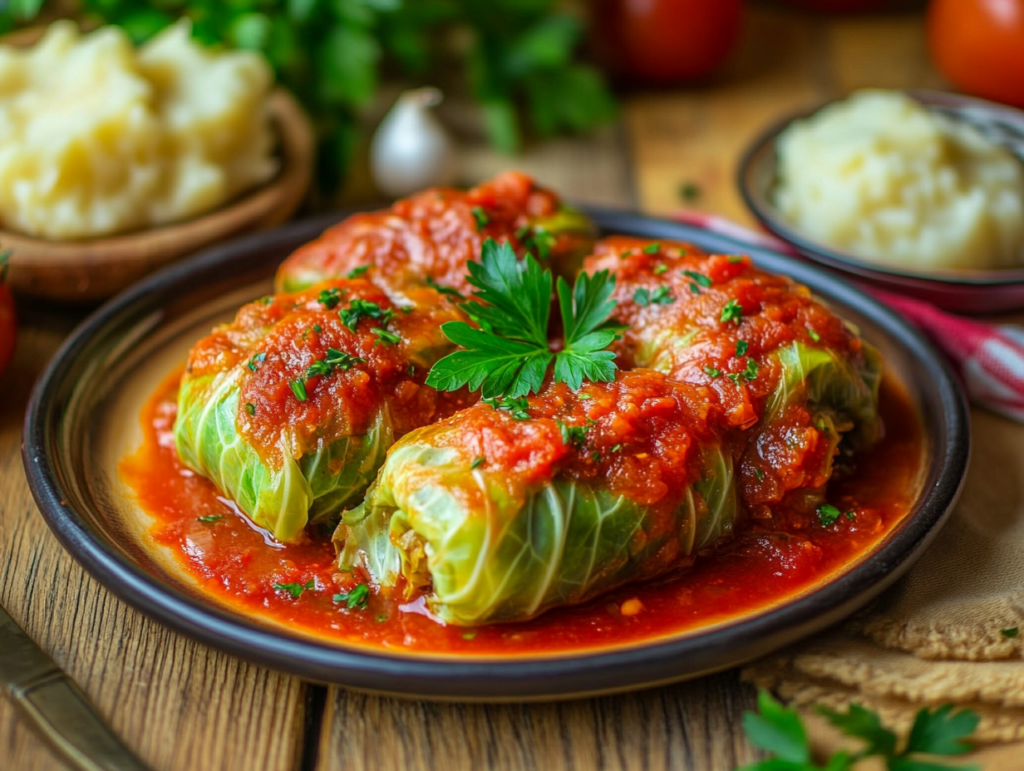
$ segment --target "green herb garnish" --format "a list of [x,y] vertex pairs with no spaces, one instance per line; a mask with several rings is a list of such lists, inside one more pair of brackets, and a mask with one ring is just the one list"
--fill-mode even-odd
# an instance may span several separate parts
[[758,366],[755,360],[751,358],[748,358],[746,364],[746,368],[741,374],[742,377],[748,380],[752,380],[756,379],[758,372]]
[[823,504],[818,507],[817,512],[820,522],[823,527],[829,527],[837,521],[841,514],[840,510],[836,507],[830,504]]
[[289,593],[293,599],[298,599],[303,593],[306,590],[312,589],[314,586],[314,580],[310,580],[304,584],[293,583],[287,584],[281,584],[277,583],[273,584],[273,589],[280,591],[285,591]]
[[651,243],[644,247],[643,247],[641,251],[646,254],[651,255],[655,254],[659,252],[661,248],[661,243]]
[[254,404],[246,402],[244,405],[245,410],[250,416],[255,415],[256,410]]
[[820,336],[814,329],[807,327],[807,331],[811,339],[815,342],[820,342]]
[[704,366],[703,370],[709,377],[716,378],[721,377],[722,373],[720,369],[714,367],[708,366]]
[[298,401],[303,402],[307,401],[308,397],[307,391],[303,380],[294,379],[289,381],[289,386]]
[[731,321],[738,325],[740,324],[742,317],[742,307],[736,299],[731,299],[723,308],[721,313],[720,320],[723,324]]
[[668,271],[668,267],[666,264],[663,263],[658,265],[652,270],[655,275],[661,275]]
[[682,270],[681,274],[690,279],[704,288],[710,288],[713,284],[712,280],[704,274],[690,270]]
[[509,412],[512,418],[516,420],[528,420],[532,417],[528,411],[529,406],[526,397],[497,396],[499,397],[482,397],[481,402],[495,409]]
[[432,288],[444,295],[448,295],[461,300],[465,299],[464,295],[460,292],[452,287],[440,285],[433,277],[427,275],[426,283]]
[[223,519],[223,515],[206,515],[197,517],[197,521],[205,523],[212,523]]
[[354,279],[359,277],[365,274],[369,269],[370,265],[365,265],[354,268],[347,273],[345,277],[348,279]]
[[474,459],[471,464],[470,467],[471,470],[475,470],[484,464],[487,460],[482,456],[481,456]]
[[341,293],[339,289],[334,287],[320,291],[317,301],[328,310],[333,310],[341,301]]
[[743,340],[739,340],[736,342],[735,353],[736,357],[742,357],[746,354],[749,347],[747,341]]
[[479,206],[471,208],[471,212],[475,221],[477,230],[481,231],[489,224],[490,220],[485,210]]
[[369,597],[369,589],[367,585],[363,584],[358,584],[351,591],[334,594],[332,599],[336,603],[344,603],[347,609],[366,609]]
[[561,421],[557,421],[563,443],[568,446],[575,446],[579,447],[585,445],[589,426],[570,426]]
[[447,339],[465,348],[441,359],[432,367],[425,384],[448,392],[468,385],[471,390],[481,389],[483,397],[509,396],[518,397],[540,390],[549,367],[554,361],[554,379],[578,391],[584,379],[607,382],[615,379],[614,353],[605,349],[614,341],[620,328],[606,322],[616,303],[611,298],[615,281],[607,271],[579,275],[572,289],[561,277],[557,282],[557,294],[564,332],[564,348],[555,354],[549,347],[548,332],[553,275],[529,255],[520,263],[511,247],[488,239],[483,246],[481,262],[470,262],[468,280],[476,289],[476,299],[462,306],[480,326],[479,330],[464,322],[448,322],[441,327]]
[[1018,636],[1019,631],[1018,627],[1009,628],[1000,630],[1001,635],[1007,638],[1014,638]]
[[266,360],[266,352],[260,352],[251,357],[247,365],[248,369],[253,372],[256,372],[259,364]]
[[386,325],[394,316],[394,312],[391,308],[383,309],[377,303],[356,298],[352,300],[347,307],[339,311],[339,317],[344,325],[351,331],[355,333],[358,322],[363,318],[382,321]]

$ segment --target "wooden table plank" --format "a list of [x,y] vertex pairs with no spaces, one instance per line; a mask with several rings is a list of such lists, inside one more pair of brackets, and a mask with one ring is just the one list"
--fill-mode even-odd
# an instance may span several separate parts
[[738,715],[755,705],[753,690],[738,683],[736,673],[730,673],[639,693],[557,703],[476,705],[415,702],[332,689],[327,708],[317,769],[361,769],[365,771],[405,771],[410,768],[437,771],[503,771],[599,769],[603,771],[727,771],[755,761],[758,756],[742,736]]
[[[0,600],[19,624],[73,677],[129,746],[154,769],[279,769],[296,769],[302,748],[307,686],[299,680],[248,664],[174,634],[125,605],[91,579],[60,546],[39,515],[27,487],[20,457],[21,425],[31,384],[74,321],[58,314],[35,314],[20,331],[15,361],[0,382],[0,549],[4,560],[0,570]],[[3,767],[28,771],[61,767],[42,741],[26,728],[7,700],[0,700],[0,736],[4,737]]]

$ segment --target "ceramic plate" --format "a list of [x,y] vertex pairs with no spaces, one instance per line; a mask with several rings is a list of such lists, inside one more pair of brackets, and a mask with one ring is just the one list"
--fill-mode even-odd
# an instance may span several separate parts
[[69,553],[113,593],[173,629],[241,657],[309,679],[374,691],[432,698],[476,700],[543,699],[619,691],[675,681],[738,665],[820,630],[850,614],[895,581],[923,551],[953,507],[963,481],[969,454],[969,421],[963,397],[937,352],[903,320],[839,279],[810,266],[690,226],[615,212],[591,211],[603,231],[693,242],[713,252],[749,252],[761,268],[789,275],[807,285],[859,328],[884,354],[890,375],[903,384],[920,414],[925,434],[925,459],[912,512],[882,543],[828,582],[776,606],[722,624],[643,644],[604,649],[595,653],[501,659],[441,659],[409,654],[398,656],[321,641],[251,620],[200,596],[173,561],[147,539],[148,521],[117,474],[117,462],[141,443],[140,411],[147,397],[213,324],[230,318],[241,303],[268,293],[276,265],[294,248],[316,236],[340,215],[297,223],[224,245],[147,279],[108,303],[84,322],[65,343],[34,390],[26,421],[24,459],[31,488],[44,517]]

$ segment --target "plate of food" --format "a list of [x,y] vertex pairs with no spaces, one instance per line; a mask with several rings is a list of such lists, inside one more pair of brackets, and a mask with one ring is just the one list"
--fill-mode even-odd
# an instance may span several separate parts
[[547,699],[620,691],[671,682],[738,665],[841,620],[894,582],[922,552],[957,501],[969,455],[969,423],[963,396],[939,354],[901,318],[847,284],[813,267],[699,228],[622,212],[573,209],[523,175],[508,173],[469,191],[427,190],[380,212],[321,217],[232,242],[150,277],[98,310],[73,333],[36,386],[26,420],[24,457],[30,485],[45,519],[71,555],[115,594],[171,628],[239,656],[314,680],[405,696],[468,700]]
[[990,313],[1024,308],[1024,111],[958,94],[924,90],[892,91],[864,90],[783,120],[755,139],[739,164],[739,188],[749,208],[768,230],[794,246],[804,256],[883,288],[922,299],[952,311]]

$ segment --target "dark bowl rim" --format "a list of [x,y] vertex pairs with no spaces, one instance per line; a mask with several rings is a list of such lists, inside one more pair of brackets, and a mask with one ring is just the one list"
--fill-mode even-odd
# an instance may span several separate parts
[[[357,689],[409,696],[474,701],[550,699],[633,690],[733,667],[765,653],[765,647],[775,648],[841,619],[896,580],[923,551],[950,513],[961,491],[970,453],[970,426],[966,402],[945,361],[924,337],[897,314],[833,275],[783,255],[692,226],[608,209],[585,208],[604,230],[657,238],[696,241],[714,251],[747,253],[784,264],[786,273],[802,283],[828,287],[827,294],[873,321],[927,372],[936,389],[937,446],[933,458],[934,484],[923,491],[917,511],[870,556],[839,576],[777,608],[720,627],[619,650],[547,658],[458,660],[388,654],[324,643],[252,622],[180,591],[133,564],[95,532],[69,503],[53,442],[62,389],[78,355],[87,350],[87,343],[126,313],[152,312],[154,299],[260,247],[289,243],[298,234],[315,234],[344,215],[339,213],[291,223],[270,232],[238,238],[159,272],[119,294],[86,318],[61,346],[34,387],[24,421],[23,460],[30,488],[45,520],[66,550],[113,594],[171,629],[244,659],[314,681],[339,683]],[[733,651],[724,663],[721,651]]]
[[[899,282],[950,289],[958,287],[970,288],[1001,287],[1024,284],[1024,267],[990,270],[941,271],[930,273],[907,270],[869,262],[811,239],[786,223],[771,205],[763,205],[748,183],[756,159],[766,152],[772,152],[779,135],[794,122],[808,117],[826,107],[844,100],[837,98],[819,102],[815,106],[796,111],[772,123],[755,137],[741,154],[735,177],[738,189],[745,204],[763,226],[776,236],[795,247],[802,255],[833,268],[882,283]],[[904,93],[926,105],[947,106],[953,104],[975,107],[1012,116],[1024,127],[1024,111],[975,97],[928,89],[903,89]]]

